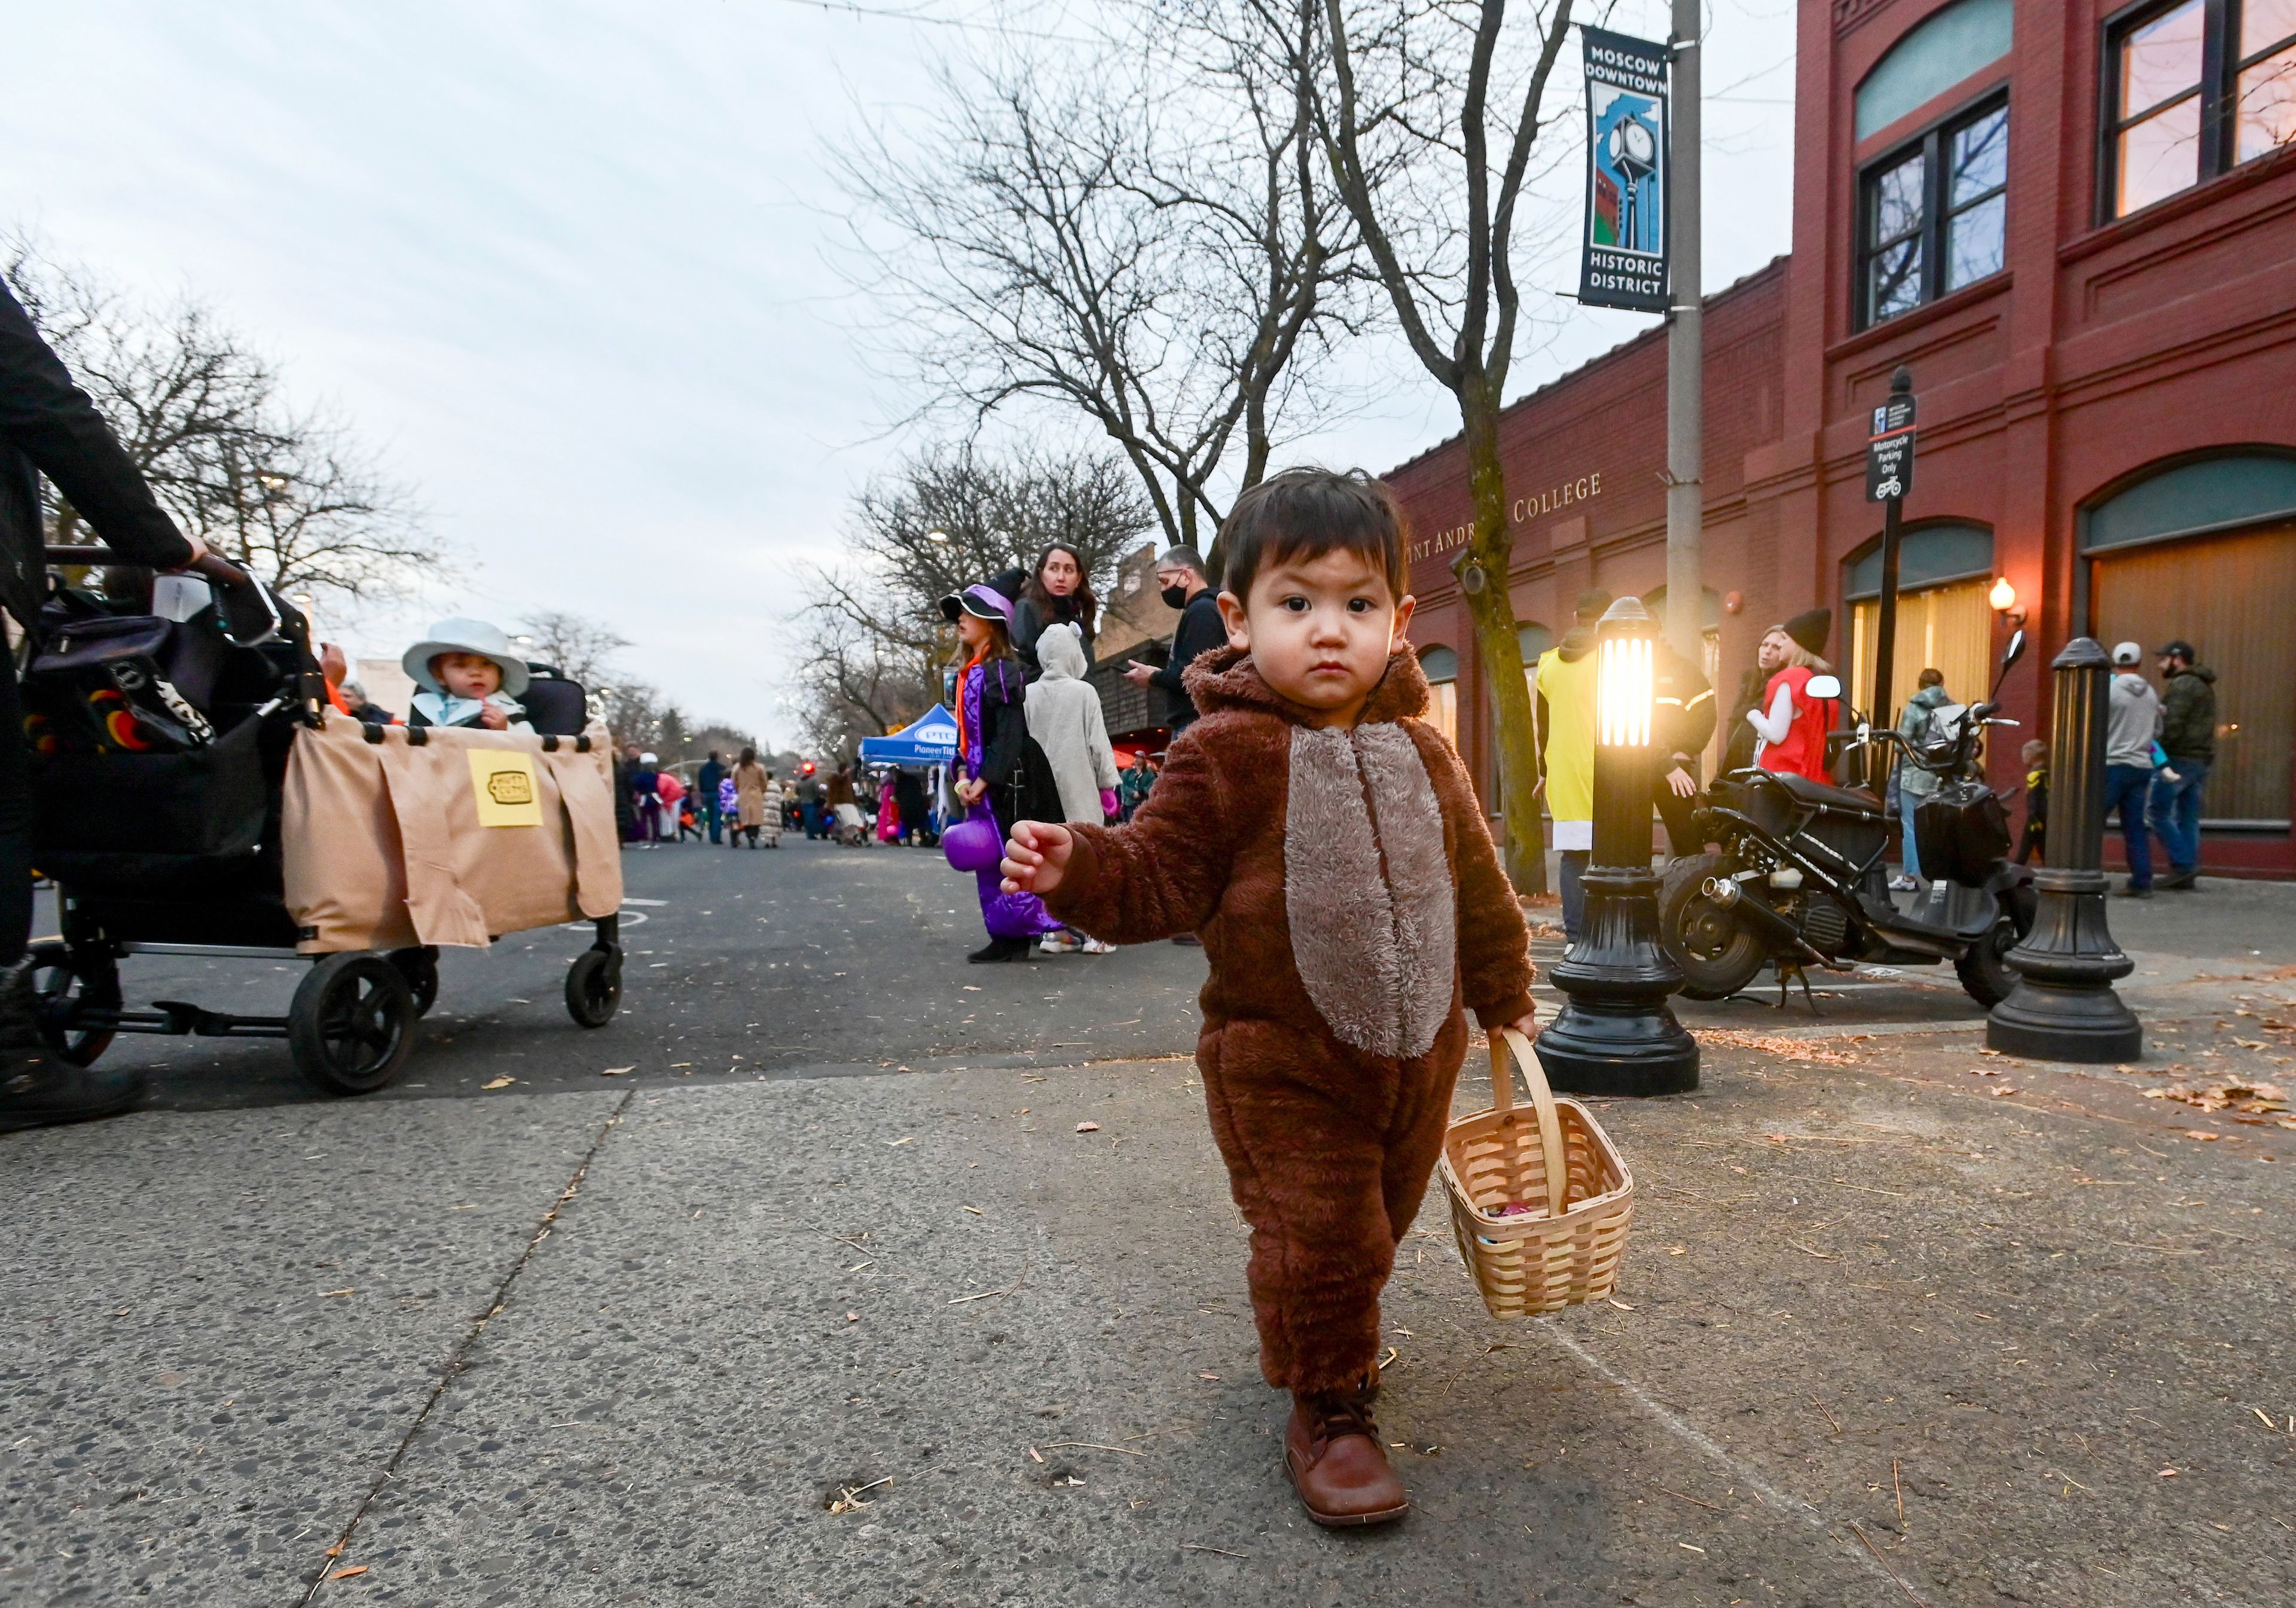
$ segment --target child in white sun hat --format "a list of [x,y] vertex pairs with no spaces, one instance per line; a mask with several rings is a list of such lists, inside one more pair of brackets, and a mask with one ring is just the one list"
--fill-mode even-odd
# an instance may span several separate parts
[[435,623],[426,639],[410,647],[401,658],[404,670],[417,685],[408,721],[410,726],[457,726],[531,732],[518,697],[530,683],[529,669],[501,628],[482,620],[457,617]]

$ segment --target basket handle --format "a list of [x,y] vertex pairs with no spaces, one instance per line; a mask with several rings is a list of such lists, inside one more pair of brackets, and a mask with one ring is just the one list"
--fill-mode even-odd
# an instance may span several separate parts
[[1507,1064],[1509,1051],[1529,1095],[1536,1115],[1549,1187],[1547,1207],[1550,1217],[1559,1217],[1568,1207],[1568,1173],[1559,1118],[1551,1088],[1527,1037],[1516,1029],[1506,1026],[1488,1034],[1495,1109],[1505,1119],[1513,1111]]

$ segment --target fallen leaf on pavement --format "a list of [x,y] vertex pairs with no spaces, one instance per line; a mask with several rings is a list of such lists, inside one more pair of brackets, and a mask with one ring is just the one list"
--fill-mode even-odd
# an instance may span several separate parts
[[493,1090],[509,1087],[516,1080],[509,1076],[501,1076],[480,1086],[485,1090]]
[[859,1321],[858,1312],[848,1311],[845,1315],[846,1321],[850,1322]]
[[1637,1309],[1632,1305],[1612,1297],[1607,1298],[1610,1305],[1621,1310],[1633,1311]]
[[356,1287],[348,1287],[343,1289],[324,1292],[323,1295],[327,1298],[346,1297],[357,1292]]
[[902,1138],[889,1142],[889,1147],[898,1147],[914,1142],[915,1136],[906,1136]]
[[2177,1477],[2181,1471],[2174,1467],[2165,1467],[2159,1472],[2158,1477],[2162,1478]]
[[1203,1380],[1216,1382],[1220,1381],[1221,1376],[1214,1373],[1200,1372],[1199,1378]]
[[1086,1133],[1099,1131],[1100,1126],[1097,1122],[1087,1120],[1078,1123],[1075,1132]]
[[363,1575],[370,1571],[370,1565],[353,1565],[334,1571],[327,1577],[332,1580],[339,1580]]
[[2009,1096],[2016,1095],[2019,1091],[2014,1086],[2002,1085],[1989,1088],[1989,1094],[1996,1097]]
[[[634,1065],[603,1069],[599,1075],[605,1077],[612,1077],[628,1074],[636,1070]],[[677,1063],[683,1065],[689,1065],[692,1063]]]

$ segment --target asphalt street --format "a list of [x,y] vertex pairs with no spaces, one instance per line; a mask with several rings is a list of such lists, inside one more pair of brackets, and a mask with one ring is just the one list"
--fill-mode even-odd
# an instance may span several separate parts
[[[1201,953],[1173,946],[976,968],[971,890],[931,855],[786,841],[778,852],[668,849],[626,857],[636,923],[623,1015],[595,1033],[571,1025],[556,991],[587,930],[531,935],[454,957],[406,1086],[358,1101],[310,1094],[271,1041],[121,1040],[156,1073],[148,1109],[116,1122],[0,1137],[18,1223],[0,1261],[0,1603],[1010,1604],[2136,1604],[2296,1601],[2296,1243],[2289,1212],[2296,1136],[2273,1120],[2155,1096],[2202,1083],[2284,1079],[2296,1053],[2296,890],[2226,884],[2113,911],[2150,1038],[2143,1062],[2084,1070],[1991,1058],[1951,975],[1856,975],[1780,1011],[1773,993],[1685,1011],[1707,1048],[1698,1094],[1600,1109],[1637,1174],[1637,1219],[1617,1300],[1528,1325],[1484,1316],[1431,1199],[1390,1287],[1383,1426],[1417,1506],[1390,1531],[1333,1536],[1305,1523],[1275,1465],[1282,1404],[1258,1380],[1238,1221],[1208,1136],[1190,1052]],[[278,1010],[295,978],[264,963],[129,962],[129,995]],[[1458,1108],[1488,1100],[1472,1062]]]

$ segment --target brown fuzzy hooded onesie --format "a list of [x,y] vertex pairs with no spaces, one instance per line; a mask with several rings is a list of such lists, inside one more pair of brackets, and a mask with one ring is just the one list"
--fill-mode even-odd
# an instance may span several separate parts
[[1414,653],[1398,651],[1355,727],[1320,729],[1267,685],[1245,653],[1229,648],[1204,655],[1185,677],[1202,718],[1175,742],[1156,786],[1128,826],[1072,826],[1075,849],[1048,907],[1086,932],[1121,944],[1199,931],[1210,963],[1198,1053],[1214,1134],[1252,1235],[1248,1275],[1269,1384],[1307,1392],[1355,1389],[1375,1366],[1379,1294],[1437,1160],[1469,1033],[1463,1005],[1487,1027],[1519,1019],[1531,1009],[1528,931],[1463,766],[1444,737],[1421,719],[1430,696]]

